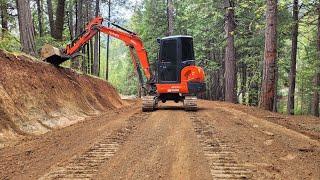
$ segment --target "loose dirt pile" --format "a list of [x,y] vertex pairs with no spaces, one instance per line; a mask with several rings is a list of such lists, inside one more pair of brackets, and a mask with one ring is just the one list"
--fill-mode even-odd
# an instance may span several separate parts
[[27,57],[23,56],[16,56],[0,51],[0,144],[0,148],[9,142],[13,142],[26,135],[36,135],[45,133],[53,129],[64,127],[80,121],[89,116],[99,114],[99,113],[118,108],[124,105],[116,91],[111,85],[102,80],[84,75],[80,75],[69,69],[61,68],[57,68],[49,64],[37,61],[34,61]]

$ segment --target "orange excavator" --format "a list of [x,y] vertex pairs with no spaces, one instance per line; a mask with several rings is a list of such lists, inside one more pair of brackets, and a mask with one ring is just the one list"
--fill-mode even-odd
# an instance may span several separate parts
[[142,97],[142,111],[152,111],[156,109],[160,100],[164,103],[169,100],[175,101],[176,103],[183,102],[185,110],[192,111],[197,110],[197,94],[201,92],[205,91],[205,77],[203,69],[195,65],[194,51],[193,44],[193,40],[191,36],[185,36],[181,35],[177,36],[171,36],[163,38],[157,40],[160,46],[160,49],[158,55],[158,59],[156,62],[156,70],[152,73],[150,66],[146,49],[145,49],[142,41],[135,33],[109,21],[109,22],[113,27],[104,26],[102,23],[104,19],[101,17],[96,17],[88,24],[83,32],[62,50],[54,47],[50,45],[46,45],[42,48],[41,53],[43,60],[48,62],[58,67],[62,63],[79,55],[79,50],[91,39],[99,32],[104,33],[122,41],[129,47],[130,53],[139,81]]

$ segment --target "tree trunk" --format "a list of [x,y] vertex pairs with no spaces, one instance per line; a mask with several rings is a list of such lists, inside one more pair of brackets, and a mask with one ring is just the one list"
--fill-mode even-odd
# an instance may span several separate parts
[[[107,82],[109,78],[109,58],[110,52],[109,54],[110,44],[110,35],[108,35],[107,38],[107,42],[106,57],[106,78]],[[108,18],[110,21],[111,17],[111,0],[108,0]],[[108,27],[110,27],[110,22],[108,22]]]
[[312,115],[317,116],[315,117],[319,117],[319,93],[320,77],[320,73],[316,73],[316,76],[315,74],[313,82],[314,86],[312,102],[311,111]]
[[[319,117],[319,96],[320,78],[320,63],[318,62],[316,62],[316,73],[314,79],[314,88],[312,104],[311,111],[312,109],[312,115]],[[318,22],[317,42],[317,55],[319,61],[320,55],[320,3],[319,3],[317,8]]]
[[[99,51],[99,34],[97,34],[94,39],[94,50],[93,67],[93,73],[95,76],[99,76],[99,64],[100,64],[99,60],[99,56],[100,52]],[[98,16],[99,16],[100,11],[99,7],[100,5],[100,1],[98,0],[96,0],[95,13],[96,18]]]
[[[93,70],[94,60],[94,39],[91,39],[89,45],[89,52],[88,63],[88,67],[87,67],[90,72],[88,73],[93,74],[94,74]],[[92,19],[95,15],[95,10],[93,1],[89,0],[86,0],[86,23],[91,21]]]
[[90,72],[91,70],[90,74],[94,74],[93,70],[94,60],[94,41],[92,38],[90,41],[90,45],[89,43],[90,47],[90,63],[89,61],[90,67],[89,65],[90,68]]
[[50,32],[51,36],[54,36],[54,31],[55,29],[54,25],[55,23],[53,15],[53,11],[52,0],[47,0],[47,4],[48,16],[49,20]]
[[[83,50],[83,54],[86,54],[82,61],[82,72],[85,73],[89,73],[89,75],[92,71],[91,62],[91,53],[92,55],[91,48],[92,44],[92,40],[93,39],[89,40],[82,50]],[[84,0],[83,3],[84,7],[82,15],[82,22],[84,26],[89,20],[90,14],[89,16],[91,9],[91,5],[89,0]]]
[[167,35],[170,36],[174,34],[174,5],[172,0],[167,0],[167,12],[168,26],[168,30]]
[[36,0],[37,7],[38,19],[38,28],[40,37],[43,37],[43,32],[42,17],[42,1],[40,0]]
[[278,82],[279,76],[278,65],[276,62],[275,73],[275,92],[274,97],[273,110],[271,111],[276,112],[278,112],[278,91],[277,93],[278,87]]
[[297,52],[298,32],[299,24],[298,24],[299,4],[299,0],[293,0],[293,19],[292,38],[291,63],[289,79],[289,89],[288,96],[287,109],[287,113],[293,115],[294,113],[295,92],[296,78],[296,66]]
[[[83,30],[83,0],[76,0],[76,19],[75,36],[81,35],[80,34]],[[81,57],[77,57],[77,58],[72,59],[71,68],[76,69],[80,69],[80,64],[81,64],[80,60],[82,59],[83,60],[85,59]]]
[[234,5],[233,1],[227,0],[225,0],[225,8],[226,12],[225,23],[225,28],[227,39],[227,45],[225,51],[225,101],[235,103],[237,102],[236,89],[236,62],[235,55],[234,38],[235,22],[234,9]]
[[258,106],[259,92],[259,88],[258,83],[254,80],[251,79],[254,77],[254,72],[249,72],[249,76],[252,82],[249,84],[248,103],[251,106]]
[[246,97],[247,91],[247,69],[246,64],[242,62],[241,65],[241,70],[240,74],[241,80],[241,84],[240,89],[241,89],[240,91],[242,95],[242,104],[247,104],[247,95]]
[[83,21],[84,17],[83,16],[84,12],[83,14],[83,0],[77,0],[77,4],[76,15],[77,15],[76,22],[76,36],[78,36],[83,30],[83,23],[84,25]]
[[35,36],[34,31],[33,22],[31,14],[30,4],[29,0],[16,0],[17,9],[18,13],[19,28],[20,34],[20,40],[22,47],[22,51],[33,56],[35,56],[37,55],[35,45]]
[[1,5],[1,19],[2,31],[2,35],[4,35],[4,33],[8,31],[8,3],[4,2]]
[[65,8],[65,0],[58,0],[57,8],[56,10],[56,14],[55,27],[53,37],[58,40],[62,40],[62,37],[64,28],[64,24]]
[[75,36],[75,30],[73,22],[73,12],[74,14],[73,7],[74,5],[72,1],[70,1],[68,7],[68,23],[70,35],[70,39],[73,40]]
[[268,110],[272,111],[274,106],[274,99],[276,92],[276,78],[277,44],[277,0],[267,0],[266,22],[265,43],[264,61],[263,70],[263,76],[261,94],[260,103],[260,107],[266,110]]

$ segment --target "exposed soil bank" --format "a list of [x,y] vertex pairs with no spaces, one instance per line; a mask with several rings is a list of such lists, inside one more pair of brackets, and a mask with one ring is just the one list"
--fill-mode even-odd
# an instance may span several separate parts
[[109,84],[102,80],[85,75],[78,74],[69,69],[61,68],[57,68],[49,64],[38,61],[31,60],[30,58],[23,56],[16,56],[0,51],[0,144],[0,148],[6,144],[15,142],[21,137],[28,135],[36,135],[45,133],[53,129],[64,127],[75,123],[89,116],[98,114],[107,110],[115,109],[124,105],[115,89]]

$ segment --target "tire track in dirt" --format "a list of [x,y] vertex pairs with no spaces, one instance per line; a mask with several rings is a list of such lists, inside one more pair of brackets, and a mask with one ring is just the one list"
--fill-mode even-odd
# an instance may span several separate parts
[[54,168],[48,173],[39,179],[85,179],[91,179],[98,172],[98,168],[104,163],[110,159],[121,147],[125,143],[129,136],[133,134],[136,130],[138,126],[146,120],[151,113],[135,114],[129,118],[126,126],[118,130],[114,133],[106,137],[100,141],[94,144],[92,147],[82,154],[74,157],[66,164],[61,164]]
[[234,111],[233,104],[232,106],[226,103],[202,101],[200,101],[200,107],[206,107],[202,109],[196,114],[202,119],[202,122],[208,123],[214,127],[215,133],[219,138],[224,140],[231,144],[237,146],[234,150],[234,155],[238,162],[244,163],[247,166],[252,167],[253,173],[252,179],[319,179],[319,148],[314,140],[313,140],[294,132],[294,129],[288,129],[284,128],[280,125],[268,122],[268,120],[256,117],[256,115],[251,113],[249,110],[242,113],[238,111]]
[[199,145],[198,139],[193,131],[192,123],[189,119],[188,114],[184,110],[179,108],[175,103],[170,103],[165,107],[161,107],[156,111],[151,113],[146,122],[142,124],[134,134],[128,138],[127,142],[122,147],[113,157],[113,158],[99,169],[99,173],[92,179],[106,179],[111,180],[126,179],[130,179],[134,180],[139,179],[179,179],[183,180],[194,179],[199,179],[203,180],[212,179],[207,161]]
[[253,171],[250,167],[243,164],[238,163],[236,159],[234,153],[235,155],[234,149],[236,146],[228,143],[220,139],[215,135],[215,131],[213,127],[207,123],[203,122],[203,120],[194,112],[189,112],[189,116],[193,124],[194,130],[202,147],[204,153],[206,157],[209,162],[211,174],[214,179],[251,179]]
[[[307,135],[306,135],[302,133],[275,123],[271,122],[265,120],[254,116],[247,113],[243,112],[239,110],[228,108],[220,107],[216,107],[217,109],[221,109],[222,111],[230,113],[236,117],[238,116],[247,117],[246,120],[248,122],[252,124],[254,125],[252,126],[257,126],[257,125],[265,128],[266,129],[270,129],[278,133],[285,134],[288,136],[301,139],[303,141],[308,142],[316,146],[320,146],[320,142],[317,140],[313,139]],[[266,132],[267,134],[269,133],[267,132]]]

